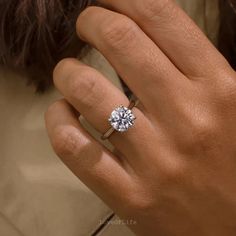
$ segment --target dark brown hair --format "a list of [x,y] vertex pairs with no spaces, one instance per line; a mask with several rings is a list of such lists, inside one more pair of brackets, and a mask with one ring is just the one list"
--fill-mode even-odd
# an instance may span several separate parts
[[236,0],[220,0],[219,4],[220,10],[220,15],[221,23],[219,33],[219,49],[222,53],[228,60],[234,69],[236,69]]
[[75,27],[75,23],[78,16],[81,11],[93,1],[88,0],[0,0],[0,63],[15,69],[26,72],[28,75],[29,81],[35,85],[38,91],[44,91],[51,83],[51,72],[56,63],[62,58],[68,56],[76,56],[81,48],[83,47],[83,43],[76,38]]
[[[76,56],[84,45],[76,36],[75,29],[75,24],[77,17],[82,10],[93,2],[92,0],[0,0],[0,63],[10,67],[19,71],[23,71],[28,74],[29,81],[35,85],[38,91],[43,91],[50,86],[52,80],[51,75],[53,68],[60,59],[67,56]],[[236,66],[236,0],[219,0],[221,24],[219,38],[219,48],[235,69]]]

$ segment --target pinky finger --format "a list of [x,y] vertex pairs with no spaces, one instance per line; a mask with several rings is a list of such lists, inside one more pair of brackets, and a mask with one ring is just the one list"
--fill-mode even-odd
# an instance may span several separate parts
[[51,143],[56,153],[70,170],[83,182],[109,205],[113,208],[119,201],[120,192],[125,193],[129,188],[130,177],[127,171],[123,167],[119,159],[107,150],[90,136],[81,126],[76,115],[76,113],[70,105],[64,100],[60,100],[52,105],[45,114],[46,125]]

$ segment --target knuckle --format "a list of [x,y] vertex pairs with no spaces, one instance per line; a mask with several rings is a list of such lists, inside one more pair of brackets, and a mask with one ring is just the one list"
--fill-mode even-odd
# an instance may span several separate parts
[[57,109],[58,108],[65,103],[65,100],[63,99],[56,101],[49,106],[46,111],[44,115],[44,117],[46,122],[46,124],[49,119],[51,114],[54,114]]
[[216,129],[216,125],[214,124],[215,122],[211,120],[204,120],[206,121],[197,122],[195,123],[194,128],[194,132],[195,136],[200,142],[204,142],[210,138],[214,138]]
[[164,170],[163,169],[163,173],[160,177],[159,183],[160,187],[161,188],[165,188],[168,186],[170,187],[177,186],[181,183],[184,183],[186,174],[188,172],[188,168],[187,163],[183,162],[184,161],[180,161],[174,165],[173,164]]
[[93,73],[89,70],[83,69],[81,68],[80,70],[72,72],[70,75],[69,81],[69,85],[71,92],[78,93],[84,92],[85,94],[92,91],[96,83],[96,79]]
[[134,180],[134,181],[129,187],[126,191],[126,195],[125,193],[122,197],[122,202],[124,202],[124,209],[129,209],[130,211],[131,212],[135,214],[143,211],[147,211],[153,208],[154,204],[155,204],[156,196],[153,196],[153,190],[152,192],[147,184],[142,181],[141,181],[138,179]]
[[66,58],[62,59],[62,60],[58,62],[53,71],[53,75],[54,83],[55,81],[59,76],[64,69],[65,71],[65,68],[69,68],[69,66],[70,66],[72,62],[74,62],[75,59],[70,58]]
[[140,1],[137,1],[137,4],[135,4],[135,10],[137,13],[142,19],[151,20],[156,17],[160,17],[165,14],[172,15],[167,13],[171,11],[175,8],[173,8],[174,5],[172,0],[164,0],[160,1],[152,0],[148,0],[146,1],[141,1],[143,5],[144,6],[140,7]]
[[76,130],[71,128],[57,128],[53,135],[52,140],[52,145],[56,154],[60,157],[62,157],[75,156],[78,151],[78,139]]
[[53,113],[59,102],[60,101],[57,101],[55,102],[48,107],[46,112],[45,113],[45,119],[47,120],[51,113]]
[[96,93],[95,89],[97,82],[96,75],[90,70],[82,69],[79,71],[77,71],[71,74],[70,77],[69,81],[70,99],[77,101],[81,104],[85,105],[89,107],[93,104],[96,99]]
[[81,23],[82,25],[84,21],[87,21],[88,17],[89,19],[91,15],[95,15],[99,12],[96,11],[98,11],[98,7],[94,6],[89,6],[85,8],[79,15],[76,22],[76,30],[79,35],[80,35],[80,29]]
[[189,138],[187,142],[188,144],[187,146],[189,149],[194,151],[194,153],[205,153],[210,151],[216,146],[217,138],[219,135],[219,130],[220,130],[219,126],[219,122],[217,122],[215,118],[201,118],[201,120],[198,119],[197,121],[195,120],[192,125],[191,134],[192,132],[191,138]]
[[138,27],[134,22],[127,17],[125,16],[121,16],[123,17],[115,17],[107,24],[103,26],[102,27],[102,36],[107,46],[113,49],[118,48],[118,49],[127,47],[127,42],[132,42],[133,39],[136,38]]
[[218,89],[219,101],[219,105],[221,105],[223,111],[225,112],[227,108],[233,107],[233,108],[235,107],[236,97],[236,76],[234,77],[230,76],[226,78],[225,77],[221,84],[220,85]]
[[125,199],[125,209],[129,209],[130,211],[131,212],[135,214],[145,211],[148,211],[152,209],[154,205],[154,200],[152,197],[148,196],[148,194],[139,193],[137,194],[129,194],[129,195],[128,199]]

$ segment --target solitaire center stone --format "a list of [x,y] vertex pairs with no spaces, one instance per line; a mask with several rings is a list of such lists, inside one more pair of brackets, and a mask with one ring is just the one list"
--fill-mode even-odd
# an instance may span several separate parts
[[116,131],[123,132],[127,131],[130,127],[134,125],[135,117],[131,110],[126,107],[122,106],[121,106],[112,111],[111,115],[109,119],[109,121],[111,125]]

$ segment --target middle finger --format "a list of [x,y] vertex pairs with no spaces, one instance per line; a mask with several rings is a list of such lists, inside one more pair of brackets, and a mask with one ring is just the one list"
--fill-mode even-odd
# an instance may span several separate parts
[[128,86],[141,101],[143,105],[147,107],[148,105],[153,103],[153,98],[157,97],[156,101],[161,104],[165,103],[167,91],[176,94],[176,92],[180,90],[183,81],[187,79],[172,63],[150,38],[139,28],[137,24],[127,17],[125,16],[100,7],[88,7],[79,17],[77,23],[77,30],[80,37],[96,47],[110,62]]

